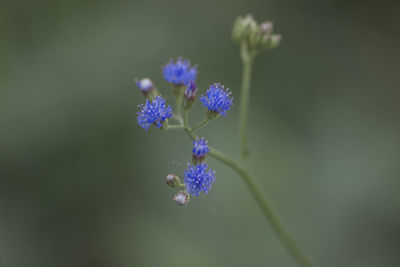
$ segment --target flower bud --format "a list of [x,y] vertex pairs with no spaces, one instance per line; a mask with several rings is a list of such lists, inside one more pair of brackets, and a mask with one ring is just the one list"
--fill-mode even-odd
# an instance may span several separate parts
[[175,195],[173,199],[178,205],[182,206],[186,206],[188,203],[190,199],[189,194],[184,191],[181,191],[179,192]]
[[271,34],[273,30],[273,23],[269,21],[265,22],[264,22],[260,24],[260,28],[263,33],[267,34]]
[[197,89],[198,91],[197,86],[195,81],[190,81],[184,93],[184,108],[187,109],[191,107],[196,97]]
[[148,78],[143,78],[141,79],[135,79],[136,84],[140,91],[150,100],[152,100],[155,96],[159,95],[159,93],[157,89],[155,87],[152,81]]
[[280,35],[273,34],[273,23],[269,21],[264,22],[259,24],[253,19],[251,15],[247,15],[246,17],[240,17],[235,21],[233,29],[233,39],[243,47],[244,47],[250,52],[256,53],[261,51],[275,48],[279,43],[281,38]]
[[277,47],[279,45],[282,38],[283,37],[279,34],[273,34],[272,36],[271,34],[270,49]]
[[166,184],[171,187],[176,187],[180,186],[181,182],[179,178],[179,177],[174,174],[168,174],[166,177]]
[[154,89],[154,85],[150,79],[148,78],[145,78],[141,79],[135,79],[136,84],[139,89],[146,95],[153,89]]
[[257,28],[257,24],[255,20],[253,19],[252,15],[249,14],[244,17],[238,17],[235,22],[234,25],[233,29],[233,33],[232,33],[234,41],[241,43],[242,41],[246,41],[249,36]]

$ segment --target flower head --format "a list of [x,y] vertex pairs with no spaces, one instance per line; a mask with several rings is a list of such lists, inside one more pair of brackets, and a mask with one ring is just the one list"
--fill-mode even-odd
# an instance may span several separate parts
[[188,168],[184,171],[184,181],[186,186],[186,190],[190,195],[195,196],[199,196],[200,191],[204,191],[207,194],[210,189],[215,178],[215,170],[208,169],[208,165],[206,163],[202,163],[197,165],[188,164]]
[[196,138],[193,142],[193,150],[192,148],[193,159],[196,161],[200,161],[200,162],[204,160],[208,152],[209,152],[208,141],[203,138]]
[[162,123],[168,118],[172,117],[172,108],[168,105],[167,107],[165,103],[165,99],[160,96],[155,96],[152,101],[146,100],[146,103],[138,106],[142,109],[137,113],[137,121],[138,125],[146,130],[153,124],[157,126],[158,128],[162,128]]
[[227,114],[226,112],[229,110],[232,104],[233,99],[234,98],[230,97],[231,91],[230,93],[229,88],[225,89],[223,88],[225,87],[218,83],[216,83],[212,85],[211,84],[208,90],[206,91],[206,95],[201,95],[200,100],[203,104],[203,106],[207,107],[208,110],[213,113],[218,113],[222,115],[222,116],[226,116]]
[[144,78],[142,79],[135,79],[136,84],[139,89],[146,95],[154,88],[154,84],[152,82],[149,78]]
[[183,85],[187,86],[191,80],[192,81],[196,80],[197,74],[197,66],[193,66],[191,67],[189,60],[185,60],[179,57],[175,64],[172,60],[163,67],[163,71],[164,79],[168,82],[172,83],[176,85]]

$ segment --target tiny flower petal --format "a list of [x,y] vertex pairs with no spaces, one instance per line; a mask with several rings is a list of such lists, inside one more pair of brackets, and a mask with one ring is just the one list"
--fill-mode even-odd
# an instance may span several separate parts
[[179,59],[175,62],[172,61],[172,60],[163,67],[163,75],[165,80],[176,85],[183,85],[187,86],[191,80],[196,80],[197,76],[197,66],[193,66],[191,67],[189,60],[185,60],[181,58],[177,58]]
[[199,139],[200,138],[196,138],[193,142],[193,147],[192,151],[193,159],[200,162],[204,160],[208,152],[209,152],[208,141],[203,138]]
[[206,163],[202,163],[196,165],[188,164],[188,168],[184,171],[184,180],[187,192],[191,195],[197,197],[202,190],[207,194],[210,189],[215,178],[215,171],[211,169],[208,169],[208,165]]
[[146,103],[138,106],[141,110],[137,114],[137,121],[138,125],[146,130],[153,124],[157,126],[158,128],[162,128],[162,123],[168,118],[172,117],[172,109],[170,106],[166,106],[165,99],[160,96],[155,96],[152,101],[146,100]]
[[206,95],[201,95],[200,100],[207,109],[211,112],[218,113],[222,115],[222,116],[226,116],[228,111],[232,105],[233,99],[234,98],[230,97],[231,93],[229,90],[229,88],[225,89],[223,88],[225,87],[218,83],[213,84],[215,85],[210,85],[209,89],[206,91]]

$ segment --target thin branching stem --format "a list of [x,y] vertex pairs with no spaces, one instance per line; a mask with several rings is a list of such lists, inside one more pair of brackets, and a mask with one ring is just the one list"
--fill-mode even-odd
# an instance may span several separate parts
[[243,65],[242,82],[240,101],[239,116],[239,126],[240,148],[240,153],[241,161],[245,162],[249,154],[247,146],[247,139],[246,134],[247,124],[246,126],[250,91],[251,76],[253,60],[255,54],[249,51],[246,43],[244,42],[241,46],[241,57]]
[[221,162],[227,165],[240,174],[243,179],[266,217],[269,221],[273,229],[278,236],[281,241],[293,258],[300,266],[305,267],[313,267],[313,265],[304,252],[300,248],[285,228],[285,224],[279,215],[271,201],[266,194],[262,192],[261,188],[245,166],[242,165],[223,153],[211,147],[209,154]]
[[[239,120],[240,152],[240,160],[239,162],[214,148],[210,147],[209,155],[230,167],[241,176],[267,219],[270,223],[273,229],[287,250],[300,267],[314,267],[310,260],[297,244],[285,228],[285,225],[268,196],[262,191],[260,186],[248,170],[246,164],[246,159],[248,155],[246,136],[246,123],[250,89],[251,71],[253,60],[255,54],[248,51],[245,43],[241,48],[241,54],[243,62],[243,74]],[[173,129],[183,129],[192,141],[197,137],[195,131],[207,125],[210,119],[208,116],[202,121],[197,124],[192,128],[188,125],[188,110],[183,109],[183,119],[180,107],[178,109],[181,120],[181,125],[170,125],[165,128],[166,130]],[[181,99],[176,98],[178,104],[181,105]]]
[[197,130],[207,125],[210,119],[208,118],[210,117],[206,117],[205,119],[200,122],[191,129],[191,133],[192,131],[193,133]]

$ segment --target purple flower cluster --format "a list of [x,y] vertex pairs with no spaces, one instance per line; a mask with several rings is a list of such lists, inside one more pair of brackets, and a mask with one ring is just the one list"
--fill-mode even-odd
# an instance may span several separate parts
[[224,86],[218,83],[216,83],[212,85],[211,84],[205,95],[201,95],[200,100],[202,103],[210,112],[217,113],[221,114],[222,116],[226,116],[228,111],[231,107],[233,99],[234,98],[230,97],[231,93],[228,88],[224,90]]
[[182,58],[177,58],[179,59],[175,62],[172,60],[163,67],[163,75],[165,80],[176,85],[182,85],[186,86],[188,85],[190,81],[195,81],[197,77],[197,66],[191,66],[191,65],[189,60],[185,60]]
[[146,100],[146,103],[138,106],[140,110],[137,114],[137,121],[138,125],[146,130],[153,124],[157,126],[158,128],[162,128],[164,121],[172,116],[172,109],[170,106],[166,106],[165,99],[160,96],[155,96],[152,101]]
[[[192,163],[187,164],[187,168],[184,172],[184,184],[185,190],[178,192],[173,199],[180,205],[186,205],[192,195],[198,197],[201,192],[208,193],[211,189],[213,183],[215,179],[215,171],[208,166],[205,162],[206,157],[210,150],[208,146],[208,141],[204,137],[193,140],[192,157]],[[166,120],[172,116],[172,107],[166,104],[166,100],[159,94],[152,81],[146,78],[136,80],[137,86],[145,95],[148,98],[144,104],[137,106],[141,109],[137,113],[137,124],[147,131],[152,124],[159,128],[168,127]],[[163,76],[166,81],[175,85],[182,90],[174,91],[180,93],[177,103],[181,104],[183,109],[186,111],[190,108],[196,99],[198,88],[196,83],[197,73],[197,66],[192,66],[188,60],[179,58],[175,61],[172,60],[163,67]],[[226,116],[228,111],[232,105],[233,99],[230,90],[218,83],[209,86],[209,89],[199,99],[202,104],[207,108],[208,112],[207,119],[211,119],[218,115]],[[178,187],[183,185],[175,174],[169,174],[166,179],[167,184],[172,187]],[[177,121],[182,122],[178,115]],[[183,86],[187,87],[183,92]],[[174,127],[182,127],[182,124]],[[179,103],[179,98],[183,100]]]
[[204,137],[200,138],[202,139],[196,138],[193,142],[193,147],[192,151],[193,159],[197,161],[203,161],[205,158],[208,152],[209,152],[208,141],[204,139]]
[[215,170],[208,169],[208,165],[205,163],[194,165],[189,163],[187,168],[184,173],[184,179],[186,190],[190,195],[198,197],[200,192],[203,191],[207,194],[210,189],[215,178]]

